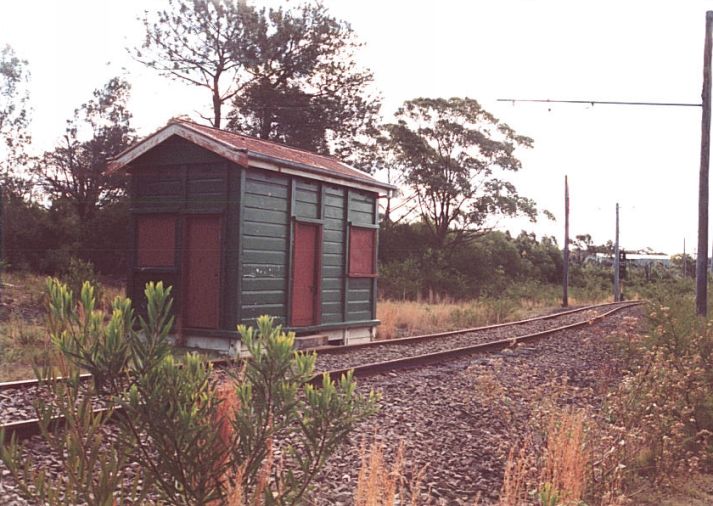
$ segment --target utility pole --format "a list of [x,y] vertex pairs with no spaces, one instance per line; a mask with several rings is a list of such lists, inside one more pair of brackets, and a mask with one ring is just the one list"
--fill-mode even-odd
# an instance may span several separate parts
[[569,259],[570,255],[569,246],[569,200],[568,179],[566,174],[565,177],[565,184],[564,188],[565,192],[565,226],[564,239],[563,262],[563,292],[562,307],[568,307],[568,289],[569,267]]
[[686,240],[684,237],[683,242],[683,246],[682,267],[682,276],[685,278],[687,275],[687,267],[686,246]]
[[619,267],[620,263],[619,254],[619,203],[616,203],[616,222],[615,233],[614,256],[614,302],[619,302],[621,298],[620,287],[620,274]]
[[706,11],[706,17],[704,51],[702,101],[701,146],[699,180],[699,205],[698,228],[698,243],[696,265],[696,313],[701,316],[707,316],[707,266],[708,252],[707,248],[708,238],[709,177],[711,113],[711,60],[713,21],[713,11]]
[[3,286],[2,277],[4,264],[3,263],[4,258],[3,255],[4,250],[3,247],[4,218],[4,210],[3,206],[4,202],[3,195],[3,188],[4,187],[0,186],[0,306],[2,306],[2,292]]

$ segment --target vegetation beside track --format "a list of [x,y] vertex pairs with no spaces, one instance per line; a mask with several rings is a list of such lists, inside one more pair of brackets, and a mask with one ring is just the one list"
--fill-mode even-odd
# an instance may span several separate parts
[[[558,286],[531,284],[509,292],[501,298],[485,298],[463,301],[446,299],[431,303],[403,300],[382,300],[377,307],[378,317],[382,322],[377,331],[378,338],[386,339],[507,322],[547,313],[558,308],[560,304],[561,290]],[[47,365],[50,357],[47,351],[45,286],[46,276],[24,272],[11,271],[3,274],[2,279],[3,286],[0,291],[0,381],[34,378],[32,367]],[[86,276],[102,284],[99,306],[110,307],[111,299],[124,293],[123,284],[114,278],[97,277],[89,267],[79,265],[63,276],[77,291],[81,285],[76,279]],[[574,290],[571,305],[582,305],[602,302],[607,299],[598,291]],[[183,349],[176,353],[182,355],[191,350]]]
[[[267,315],[257,319],[257,328],[237,327],[253,359],[245,362],[220,381],[212,373],[212,366],[196,354],[187,354],[181,361],[173,357],[167,337],[173,324],[171,290],[160,283],[146,284],[147,318],[135,318],[130,299],[116,296],[108,312],[97,307],[94,288],[86,282],[77,300],[59,280],[48,280],[48,331],[55,367],[35,370],[48,395],[37,397],[35,407],[43,438],[52,458],[29,457],[15,437],[0,447],[0,459],[5,465],[2,476],[12,476],[16,493],[34,504],[167,504],[199,506],[252,503],[299,505],[311,481],[355,425],[376,410],[377,395],[357,393],[351,372],[334,381],[325,374],[319,389],[310,384],[314,372],[315,354],[294,352],[294,334],[285,334]],[[101,412],[92,412],[92,399],[101,396],[106,406]],[[272,447],[289,440],[277,461]],[[80,370],[92,373],[90,382],[79,382]],[[54,430],[52,420],[63,417],[62,431]],[[0,441],[6,440],[0,428]]]
[[[646,312],[650,323],[642,325],[632,318],[617,326],[611,338],[618,352],[615,378],[624,373],[624,379],[598,394],[605,404],[595,417],[586,410],[545,403],[535,409],[528,422],[529,432],[519,434],[507,465],[503,487],[500,492],[501,504],[529,503],[554,505],[583,500],[588,504],[657,504],[665,500],[693,503],[696,497],[711,498],[695,487],[706,480],[713,467],[711,440],[713,425],[713,333],[710,323],[696,319],[692,312],[692,291],[676,282],[648,295],[653,299]],[[380,453],[382,449],[372,446],[370,455],[362,451],[362,465],[368,467],[360,475],[354,498],[358,502],[373,493],[383,498],[375,504],[390,504],[406,478],[418,481],[418,468],[394,481],[395,472],[404,468],[403,454],[393,463]],[[472,393],[493,410],[509,413],[512,394],[497,376],[481,376],[476,383],[484,387]],[[221,405],[240,405],[242,401],[220,391]],[[387,482],[367,477],[369,473],[380,473]],[[73,424],[85,423],[78,417]],[[382,487],[370,493],[369,487]]]
[[[610,369],[597,372],[613,383],[596,394],[602,404],[596,407],[571,402],[568,384],[555,382],[545,389],[531,408],[525,431],[515,431],[511,436],[511,452],[504,469],[504,478],[497,503],[502,506],[533,504],[552,506],[570,504],[609,505],[704,505],[713,502],[710,484],[713,480],[713,322],[698,319],[694,314],[693,291],[678,280],[649,293],[651,299],[641,319],[625,317],[607,339],[616,350],[608,362]],[[401,452],[386,459],[382,447],[371,447],[372,454],[362,458],[359,488],[365,474],[366,484],[375,488],[377,494],[385,494],[397,484],[413,479],[417,474],[404,472],[404,457]],[[514,410],[522,409],[522,385],[503,382],[509,371],[503,368],[499,373],[485,372],[478,376],[477,398],[492,411],[509,420]],[[482,504],[492,504],[493,495],[484,494]],[[402,472],[401,481],[392,479],[393,472]],[[359,497],[367,493],[359,489]]]

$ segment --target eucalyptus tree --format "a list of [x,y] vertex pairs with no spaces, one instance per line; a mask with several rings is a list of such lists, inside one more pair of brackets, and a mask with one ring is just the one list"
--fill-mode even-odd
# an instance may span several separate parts
[[259,8],[240,0],[169,0],[167,8],[153,12],[146,12],[143,18],[145,36],[142,45],[130,51],[136,59],[166,76],[208,90],[211,96],[212,117],[208,118],[213,127],[221,128],[226,117],[228,129],[323,153],[333,153],[353,159],[371,133],[380,105],[380,97],[373,91],[373,73],[358,64],[356,57],[361,46],[350,24],[333,16],[320,2],[309,2],[290,7]]
[[0,47],[0,184],[12,194],[23,194],[27,188],[20,176],[18,169],[26,164],[27,160],[26,148],[30,141],[30,136],[28,131],[29,115],[29,93],[28,89],[29,73],[27,68],[28,62],[19,58],[10,46]]
[[120,174],[108,174],[106,170],[108,159],[125,149],[135,138],[130,122],[132,116],[127,106],[130,90],[130,83],[120,78],[112,78],[105,86],[94,91],[91,99],[77,108],[72,118],[68,120],[65,130],[60,142],[53,150],[46,152],[32,169],[52,202],[68,204],[82,222],[93,217],[97,210],[106,205],[114,202],[125,193],[126,179]]
[[145,35],[142,45],[130,51],[138,61],[166,76],[196,86],[207,89],[211,95],[212,114],[211,125],[220,129],[222,120],[222,106],[241,90],[244,76],[243,60],[246,54],[244,46],[245,37],[243,15],[254,10],[243,1],[225,0],[169,0],[167,8],[152,12],[146,11],[142,20],[145,28]]
[[354,156],[360,139],[364,142],[374,131],[373,127],[380,108],[380,98],[373,88],[373,76],[370,70],[358,64],[357,53],[362,46],[350,24],[331,15],[321,3],[306,3],[293,8],[281,7],[256,10],[244,17],[247,55],[243,62],[250,79],[241,92],[234,96],[228,128],[322,153],[334,152],[345,158]]
[[396,123],[387,126],[399,169],[403,171],[406,185],[417,202],[418,215],[428,227],[434,247],[439,250],[489,230],[493,218],[522,215],[536,221],[537,209],[534,201],[521,195],[506,175],[521,170],[522,164],[516,155],[516,148],[531,148],[534,140],[516,132],[483,108],[476,100],[468,98],[418,98],[405,102],[396,114]]

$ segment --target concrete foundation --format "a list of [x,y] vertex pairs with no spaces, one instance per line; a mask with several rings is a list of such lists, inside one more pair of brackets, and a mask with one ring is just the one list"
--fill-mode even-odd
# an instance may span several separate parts
[[[183,336],[184,346],[188,348],[196,348],[196,351],[205,350],[215,351],[216,352],[233,357],[237,356],[241,342],[238,340],[223,338],[213,337]],[[175,336],[169,336],[169,340],[173,343],[175,343]]]
[[[201,350],[208,350],[213,351],[233,357],[240,355],[245,355],[246,351],[240,340],[224,338],[214,337],[184,336],[184,342],[186,347]],[[341,345],[358,344],[374,340],[376,332],[376,327],[358,327],[354,328],[340,329],[320,332],[319,335],[327,337],[328,344],[333,345]],[[172,336],[168,338],[173,344],[175,341],[175,336]]]
[[330,344],[357,344],[372,341],[375,337],[375,327],[359,327],[355,328],[339,329],[329,331],[321,332],[328,336],[328,340]]

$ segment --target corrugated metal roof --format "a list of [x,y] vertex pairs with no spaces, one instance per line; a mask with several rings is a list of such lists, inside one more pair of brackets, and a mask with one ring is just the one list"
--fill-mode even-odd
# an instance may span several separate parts
[[186,121],[179,121],[179,123],[231,146],[237,149],[246,149],[250,152],[258,153],[286,161],[314,167],[335,173],[335,174],[363,180],[368,183],[380,183],[379,181],[364,172],[349,166],[335,158],[315,153],[301,149],[236,133],[209,127]]
[[385,183],[334,158],[278,143],[201,125],[185,120],[174,120],[164,127],[135,144],[113,158],[107,170],[111,172],[120,169],[173,135],[177,135],[229,159],[241,165],[257,167],[280,171],[288,169],[299,172],[310,178],[327,180],[331,179],[342,181],[346,185],[380,192],[398,190],[395,186]]

